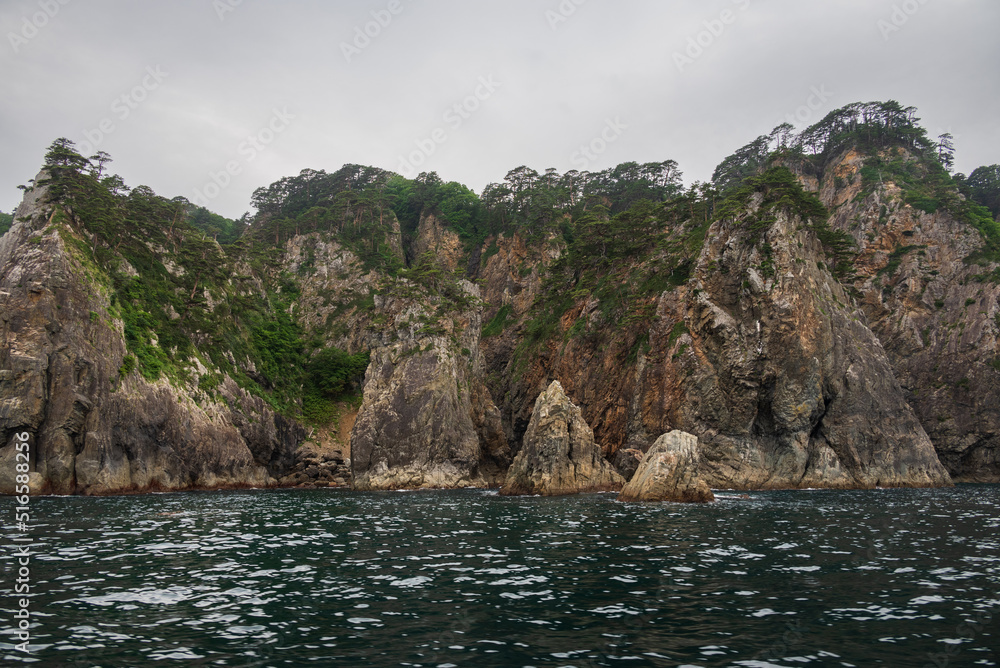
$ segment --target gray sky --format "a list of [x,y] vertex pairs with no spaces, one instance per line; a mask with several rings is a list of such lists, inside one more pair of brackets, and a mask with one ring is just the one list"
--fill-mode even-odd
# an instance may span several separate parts
[[334,1],[219,0],[0,0],[0,150],[0,210],[9,211],[21,200],[16,187],[35,176],[49,142],[66,135],[89,153],[104,149],[130,187],[145,184],[166,197],[184,195],[232,218],[249,209],[252,190],[306,168],[332,170],[353,161],[412,175],[427,170],[480,190],[516,167],[599,170],[625,161],[678,160],[686,182],[708,179],[721,158],[791,116],[799,130],[848,102],[893,99],[915,107],[933,137],[948,130],[955,136],[957,170],[1000,162],[1000,39],[1000,3],[995,0],[630,0],[506,0],[502,2],[412,0]]

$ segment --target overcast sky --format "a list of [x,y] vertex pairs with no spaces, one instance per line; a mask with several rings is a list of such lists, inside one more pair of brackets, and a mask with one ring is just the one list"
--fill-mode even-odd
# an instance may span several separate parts
[[995,0],[617,0],[505,0],[501,2],[413,0],[336,1],[218,0],[0,0],[0,139],[0,210],[11,211],[21,199],[17,187],[36,175],[48,144],[66,135],[90,154],[103,149],[130,186],[147,185],[163,196],[203,197],[211,209],[234,218],[249,210],[252,190],[305,168],[335,170],[347,162],[372,165],[414,176],[417,171],[436,171],[443,179],[461,181],[478,192],[516,167],[599,170],[626,161],[678,160],[686,182],[709,179],[715,165],[736,149],[791,116],[799,130],[848,102],[893,99],[915,107],[932,136],[949,131],[955,136],[957,170],[1000,162],[1000,39],[1000,3]]

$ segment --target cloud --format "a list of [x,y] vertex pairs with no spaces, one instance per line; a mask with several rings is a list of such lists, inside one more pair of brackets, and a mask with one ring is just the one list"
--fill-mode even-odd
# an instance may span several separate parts
[[[47,144],[61,135],[83,144],[109,119],[115,127],[96,144],[115,158],[111,166],[133,186],[145,183],[164,196],[193,196],[235,160],[240,168],[210,201],[211,208],[231,217],[249,209],[252,190],[306,168],[333,170],[350,161],[395,170],[439,129],[446,133],[419,167],[479,190],[515,167],[573,169],[579,147],[593,141],[612,118],[628,127],[587,164],[596,170],[625,161],[678,160],[687,181],[708,179],[719,160],[804,107],[803,125],[848,102],[892,98],[917,107],[931,134],[954,133],[959,171],[1000,161],[1000,82],[994,72],[1000,49],[991,32],[1000,22],[1000,4],[983,0],[822,0],[806,3],[783,0],[687,1],[517,0],[501,3],[395,0],[344,3],[217,0],[178,0],[167,4],[118,0],[18,0],[0,8],[0,68],[5,93],[0,99],[4,159],[0,167],[0,210],[11,210],[20,198],[15,186],[35,176]],[[150,67],[169,74],[122,118],[114,103],[142,87]],[[43,6],[59,8],[28,40],[20,33]],[[286,127],[263,143],[276,109],[291,115]],[[475,98],[484,76],[501,83],[488,97]],[[455,106],[476,98],[455,126]],[[818,87],[831,93],[821,104],[811,96]],[[261,150],[240,150],[256,137]],[[678,68],[678,52],[692,61]],[[886,33],[881,20],[899,28]]]

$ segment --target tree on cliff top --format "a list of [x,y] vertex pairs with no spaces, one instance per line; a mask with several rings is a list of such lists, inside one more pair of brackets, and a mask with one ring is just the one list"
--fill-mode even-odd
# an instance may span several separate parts
[[45,166],[52,168],[69,168],[75,170],[82,169],[90,164],[89,160],[77,152],[74,142],[65,138],[58,138],[49,147],[45,157]]
[[988,209],[995,218],[1000,217],[1000,164],[977,167],[967,178],[960,174],[954,178],[959,182],[961,191],[967,196]]

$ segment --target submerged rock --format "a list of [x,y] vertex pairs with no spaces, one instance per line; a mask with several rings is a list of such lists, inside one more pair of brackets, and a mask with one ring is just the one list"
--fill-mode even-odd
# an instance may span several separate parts
[[512,463],[500,492],[503,495],[516,495],[537,494],[551,496],[585,492],[612,491],[620,489],[624,480],[604,458],[600,449],[595,442],[592,430],[583,419],[581,411],[569,398],[558,381],[554,381],[536,400],[533,413],[525,434],[522,448]]
[[642,461],[629,483],[625,485],[619,497],[619,501],[653,501],[708,502],[714,501],[714,496],[707,484],[700,476],[698,470],[699,458],[697,437],[679,430],[674,430],[659,437]]

